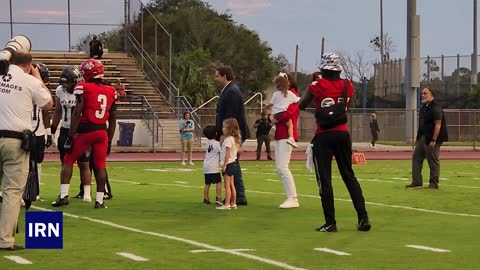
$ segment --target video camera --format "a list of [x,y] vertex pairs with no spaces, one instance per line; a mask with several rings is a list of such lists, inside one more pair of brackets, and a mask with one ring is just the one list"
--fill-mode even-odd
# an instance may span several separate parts
[[31,49],[31,41],[25,36],[21,35],[17,35],[6,43],[5,48],[1,51],[0,52],[0,75],[6,75],[8,72],[9,62],[14,52],[15,52],[20,49],[24,49],[30,51]]

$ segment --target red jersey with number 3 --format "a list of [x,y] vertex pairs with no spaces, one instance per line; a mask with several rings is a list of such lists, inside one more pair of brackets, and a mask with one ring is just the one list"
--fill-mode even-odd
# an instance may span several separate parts
[[81,123],[90,123],[99,125],[104,124],[108,121],[110,114],[110,110],[115,101],[116,97],[116,90],[111,86],[106,85],[98,83],[86,82],[80,82],[75,86],[74,91],[74,95],[82,95],[84,104],[82,114],[80,120]]

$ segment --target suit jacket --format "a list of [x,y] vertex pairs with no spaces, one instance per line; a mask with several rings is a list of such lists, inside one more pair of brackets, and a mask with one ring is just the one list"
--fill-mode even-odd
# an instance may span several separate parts
[[218,140],[222,134],[222,126],[224,120],[230,118],[234,118],[238,121],[239,127],[241,131],[242,141],[244,141],[251,136],[250,135],[248,127],[246,123],[245,111],[243,99],[239,88],[232,80],[228,85],[222,92],[219,97],[216,110],[216,119],[217,137]]

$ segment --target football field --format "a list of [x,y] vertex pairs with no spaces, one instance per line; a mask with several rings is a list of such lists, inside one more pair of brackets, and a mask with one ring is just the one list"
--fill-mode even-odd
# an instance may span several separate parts
[[[71,198],[69,206],[56,209],[64,212],[64,248],[60,250],[26,250],[0,254],[0,269],[176,269],[411,269],[478,269],[480,240],[480,164],[476,161],[442,160],[440,190],[417,189],[407,190],[403,187],[410,182],[410,161],[370,161],[365,165],[355,165],[354,169],[363,189],[372,226],[371,232],[358,232],[355,227],[357,219],[347,191],[334,165],[333,174],[335,202],[338,233],[315,233],[314,228],[324,224],[321,204],[314,174],[307,171],[304,162],[292,162],[291,167],[296,183],[301,207],[296,209],[278,209],[278,205],[286,198],[273,162],[242,161],[242,165],[249,206],[239,206],[238,210],[216,210],[214,205],[203,205],[203,175],[201,161],[194,166],[181,166],[176,162],[109,162],[108,168],[114,199],[106,202],[108,209],[94,209],[92,204]],[[59,193],[60,163],[47,161],[43,166],[41,193],[46,202],[35,202],[32,211],[53,210],[50,204]],[[79,178],[76,167],[70,188],[70,197],[78,193]],[[17,244],[24,245],[24,211],[19,216],[21,233],[17,235]],[[214,201],[215,194],[212,186],[209,198]],[[428,167],[425,163],[424,176],[428,177]],[[4,256],[19,256],[25,261]]]

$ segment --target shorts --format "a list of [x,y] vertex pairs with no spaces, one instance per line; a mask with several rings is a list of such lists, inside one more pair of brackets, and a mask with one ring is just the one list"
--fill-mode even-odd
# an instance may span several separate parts
[[205,185],[216,184],[221,182],[221,177],[220,173],[212,173],[208,174],[204,174],[205,178]]
[[73,144],[71,153],[67,153],[64,158],[64,163],[68,164],[72,164],[90,149],[91,149],[91,155],[93,155],[93,159],[94,163],[96,169],[106,169],[106,162],[108,143],[108,136],[106,130],[95,130],[85,133],[78,133],[73,139]]
[[[59,151],[60,155],[60,159],[63,164],[64,157],[66,153],[66,150],[64,149],[64,145],[69,133],[69,129],[65,128],[62,127],[60,130],[60,134],[57,143],[57,147]],[[81,157],[77,159],[77,162],[88,162],[89,160],[86,155],[85,152],[84,154],[80,156]]]
[[274,114],[274,118],[276,119],[281,118],[284,113],[286,113],[286,111],[282,111],[284,112],[281,112]]
[[31,152],[31,159],[35,161],[37,163],[42,163],[44,159],[45,147],[45,136],[43,135],[41,136],[36,136],[35,139],[35,147]]
[[236,162],[234,162],[227,164],[225,172],[221,173],[225,176],[225,175],[232,176],[236,174],[239,169],[240,171],[239,165],[238,167],[238,162],[234,161]]

